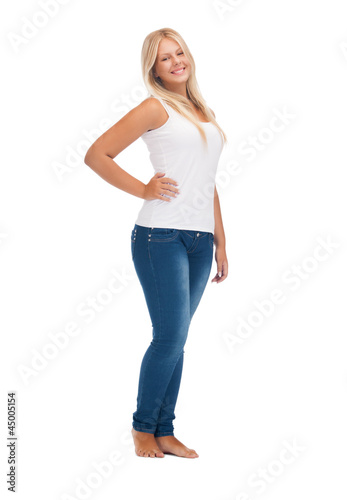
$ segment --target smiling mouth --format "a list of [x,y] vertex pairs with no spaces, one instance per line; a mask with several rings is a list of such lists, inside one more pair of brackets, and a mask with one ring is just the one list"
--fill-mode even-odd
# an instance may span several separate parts
[[184,73],[185,69],[185,67],[181,68],[180,69],[173,72],[171,72],[171,74],[178,75],[180,75]]

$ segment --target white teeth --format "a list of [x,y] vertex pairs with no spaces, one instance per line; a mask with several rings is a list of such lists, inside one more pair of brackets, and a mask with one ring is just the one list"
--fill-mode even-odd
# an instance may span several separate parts
[[180,69],[182,70],[178,70],[171,73],[175,74],[179,74],[183,72],[184,70],[184,68]]

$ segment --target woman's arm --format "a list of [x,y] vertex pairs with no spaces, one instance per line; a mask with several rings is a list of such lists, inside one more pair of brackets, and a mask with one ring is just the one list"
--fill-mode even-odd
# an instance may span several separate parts
[[176,182],[171,180],[165,182],[164,178],[154,180],[150,182],[150,186],[145,184],[128,173],[124,170],[113,160],[116,156],[148,130],[160,127],[168,119],[166,111],[157,99],[151,97],[146,99],[136,107],[130,111],[109,129],[98,138],[90,147],[85,155],[84,162],[101,177],[112,185],[132,195],[145,199],[151,199],[156,198],[163,199],[162,193],[172,196],[178,189],[169,185],[168,182]]
[[225,248],[226,244],[226,240],[225,235],[222,219],[221,211],[218,193],[216,188],[215,186],[214,193],[214,205],[215,223],[214,236],[214,240],[216,247],[223,248]]
[[[214,242],[216,247],[215,254],[215,259],[217,263],[217,272],[215,277],[211,281],[215,281],[218,283],[222,282],[227,277],[228,273],[228,263],[226,253],[226,241],[222,218],[221,210],[220,205],[218,193],[215,186],[214,195],[214,216],[215,220],[214,237]],[[221,274],[219,277],[219,272]]]

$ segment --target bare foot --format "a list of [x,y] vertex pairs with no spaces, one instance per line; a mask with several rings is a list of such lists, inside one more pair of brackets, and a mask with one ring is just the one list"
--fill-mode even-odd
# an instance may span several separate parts
[[196,458],[200,456],[194,450],[187,448],[184,444],[179,441],[175,436],[170,435],[168,436],[162,436],[154,437],[161,451],[167,453],[176,455],[180,457],[191,458]]
[[162,458],[166,455],[158,448],[158,445],[154,437],[154,434],[144,432],[136,431],[133,427],[131,431],[134,441],[136,454],[141,457],[158,457]]

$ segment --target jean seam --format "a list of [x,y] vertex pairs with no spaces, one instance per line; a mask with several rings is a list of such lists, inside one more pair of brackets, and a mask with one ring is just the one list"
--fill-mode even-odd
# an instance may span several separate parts
[[212,233],[209,233],[209,242],[212,249],[213,249],[214,239],[214,237]]
[[193,239],[194,237],[187,232],[186,230],[182,230],[182,232],[183,232],[188,236]]
[[135,422],[135,427],[133,423],[133,428],[139,432],[145,432],[154,434],[155,432],[155,428],[154,431],[150,430],[146,428],[136,429],[136,427],[141,427],[139,424],[138,426]]
[[135,231],[135,227],[134,227],[131,234],[131,248],[132,260],[134,260],[135,248],[136,239],[137,235],[137,231]]
[[[143,373],[145,379],[146,370],[149,362],[152,356],[153,352],[152,350],[150,353],[150,354],[147,359],[146,365],[145,365]],[[142,397],[141,399],[138,403],[139,408],[140,407],[142,402]]]
[[194,241],[191,247],[187,250],[187,254],[193,253],[196,249],[198,244],[199,239],[197,238],[195,242],[195,243],[194,245]]
[[179,232],[177,229],[175,233],[172,237],[168,238],[165,237],[165,236],[162,238],[156,238],[151,235],[150,237],[150,241],[155,242],[166,242],[173,241],[178,236]]
[[162,321],[162,314],[160,300],[160,296],[159,292],[153,264],[150,253],[150,246],[149,241],[147,241],[149,260],[153,276],[157,297],[159,313],[159,332],[158,339],[162,338],[161,337]]
[[[148,240],[147,243],[148,253],[150,265],[153,275],[157,297],[158,302],[159,316],[159,330],[161,334],[162,319],[161,306],[160,307],[159,293],[156,279],[153,265],[152,260],[150,254]],[[148,356],[146,364],[144,368],[143,376],[144,375],[145,377],[147,367],[150,360],[153,354],[153,351],[151,351],[150,356]],[[138,403],[139,408],[142,402],[142,401],[141,399]]]

